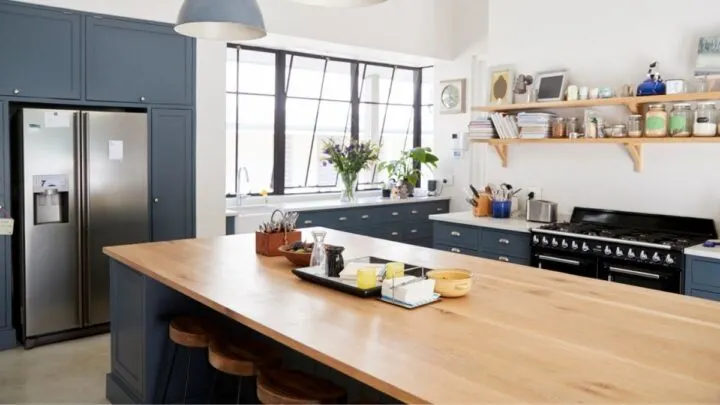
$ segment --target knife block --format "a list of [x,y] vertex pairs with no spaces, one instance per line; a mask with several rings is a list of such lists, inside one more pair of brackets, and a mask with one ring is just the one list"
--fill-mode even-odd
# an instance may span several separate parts
[[296,242],[301,241],[303,235],[298,231],[283,233],[284,232],[276,233],[272,233],[256,232],[256,253],[264,256],[273,257],[281,256],[283,254],[278,250],[282,246]]
[[481,193],[480,196],[474,199],[477,203],[477,207],[473,207],[473,213],[475,217],[487,217],[491,215],[492,211],[492,198],[490,194],[486,193]]

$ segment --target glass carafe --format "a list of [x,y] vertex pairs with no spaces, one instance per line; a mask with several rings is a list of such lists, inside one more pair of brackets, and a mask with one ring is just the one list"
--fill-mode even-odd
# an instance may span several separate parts
[[326,232],[322,231],[313,231],[312,235],[314,239],[314,244],[311,256],[310,267],[319,266],[321,274],[327,275],[328,270],[327,261],[327,253],[325,247],[325,242]]

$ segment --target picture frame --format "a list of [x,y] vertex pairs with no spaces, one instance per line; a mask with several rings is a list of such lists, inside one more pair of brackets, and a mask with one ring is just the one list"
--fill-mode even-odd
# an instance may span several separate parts
[[439,100],[438,104],[440,108],[440,114],[460,114],[466,112],[466,79],[453,79],[440,82]]
[[536,74],[537,81],[536,92],[537,90],[536,102],[563,101],[564,99],[568,83],[568,74],[567,70],[557,70],[542,72]]
[[508,65],[498,65],[489,68],[489,81],[488,104],[491,105],[501,105],[512,104],[513,100],[513,90],[515,79],[515,73],[514,66]]

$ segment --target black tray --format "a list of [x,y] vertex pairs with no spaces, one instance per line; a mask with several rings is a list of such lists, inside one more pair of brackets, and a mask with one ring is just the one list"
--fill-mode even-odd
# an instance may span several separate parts
[[[359,297],[363,298],[380,297],[382,288],[380,281],[376,287],[369,289],[361,289],[357,287],[353,281],[342,280],[339,278],[332,278],[318,273],[317,269],[313,267],[301,268],[292,270],[293,274],[303,280],[307,281],[332,289]],[[404,272],[406,276],[423,276],[430,269],[410,264],[404,264],[405,268]],[[355,259],[347,261],[347,263],[387,264],[393,261],[374,257],[364,257],[366,258]]]

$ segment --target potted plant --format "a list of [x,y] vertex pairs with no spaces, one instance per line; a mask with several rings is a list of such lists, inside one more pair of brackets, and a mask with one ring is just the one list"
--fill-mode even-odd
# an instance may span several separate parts
[[339,144],[332,140],[326,140],[323,145],[323,151],[326,156],[323,165],[331,164],[335,169],[338,174],[341,181],[341,202],[351,202],[355,201],[355,191],[357,187],[359,174],[361,170],[367,169],[378,160],[379,154],[379,147],[370,141],[364,142],[353,141],[346,145]]
[[401,198],[406,198],[413,195],[414,189],[419,180],[421,171],[419,165],[424,165],[432,170],[436,168],[439,158],[433,154],[431,148],[418,147],[413,149],[404,151],[399,159],[390,161],[381,162],[378,168],[385,171],[390,179],[395,179],[398,191]]

